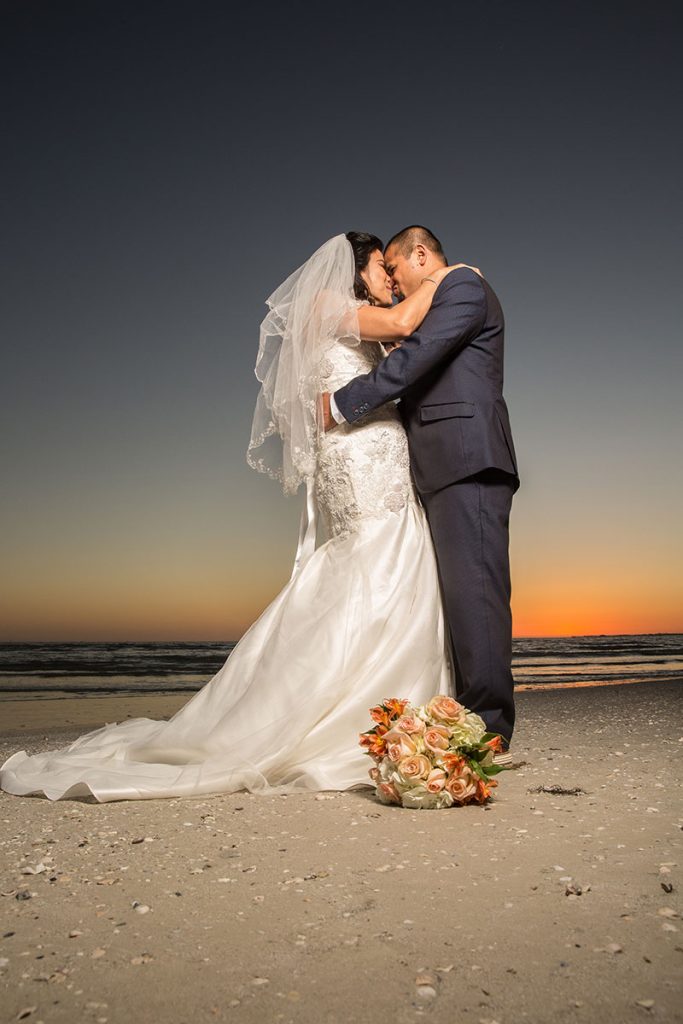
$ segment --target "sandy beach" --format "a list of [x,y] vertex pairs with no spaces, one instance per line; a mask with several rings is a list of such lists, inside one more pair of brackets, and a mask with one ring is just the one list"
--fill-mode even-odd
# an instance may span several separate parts
[[[129,1021],[352,1022],[387,1016],[396,1024],[427,1017],[443,1024],[527,1021],[613,1022],[681,1020],[681,813],[679,761],[683,681],[518,693],[513,770],[503,773],[492,804],[433,813],[382,807],[368,791],[264,797],[239,794],[203,798],[98,804],[72,800],[58,802],[0,794],[2,845],[0,983],[2,1021],[111,1023]],[[131,716],[168,717],[187,699],[186,694],[1,701],[0,756],[64,745],[88,728]]]

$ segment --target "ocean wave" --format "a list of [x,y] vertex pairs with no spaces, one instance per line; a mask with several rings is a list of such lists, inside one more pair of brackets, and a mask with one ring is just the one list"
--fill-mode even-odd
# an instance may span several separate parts
[[[175,642],[58,643],[0,643],[0,693],[11,694],[46,692],[82,693],[189,692],[200,689],[222,666],[235,645],[235,641]],[[667,679],[683,674],[683,634],[648,634],[638,635],[543,638],[514,638],[512,671],[517,684],[526,685],[556,683],[570,685],[579,681],[612,681],[620,678]]]

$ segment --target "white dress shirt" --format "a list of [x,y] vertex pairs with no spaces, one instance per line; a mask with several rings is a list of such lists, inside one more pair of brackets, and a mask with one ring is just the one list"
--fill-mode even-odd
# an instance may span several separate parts
[[339,424],[346,422],[344,417],[341,413],[334,398],[334,394],[330,394],[330,411],[332,416],[338,425]]

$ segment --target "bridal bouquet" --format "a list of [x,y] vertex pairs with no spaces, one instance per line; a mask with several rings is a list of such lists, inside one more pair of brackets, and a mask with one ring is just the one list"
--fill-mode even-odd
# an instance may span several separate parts
[[502,739],[499,734],[488,732],[482,719],[449,696],[435,696],[425,705],[414,707],[406,700],[389,698],[369,711],[376,725],[370,730],[360,735],[360,744],[375,762],[369,773],[376,787],[376,794],[384,804],[398,804],[415,809],[425,808],[434,809],[470,803],[483,803],[490,798],[491,790],[497,783],[493,776],[506,769],[493,763],[494,752],[502,749]]

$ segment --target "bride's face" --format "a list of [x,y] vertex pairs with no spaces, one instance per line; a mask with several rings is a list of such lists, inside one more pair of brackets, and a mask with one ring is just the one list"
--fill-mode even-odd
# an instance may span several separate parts
[[367,265],[360,273],[369,290],[370,294],[377,304],[383,306],[392,306],[392,283],[386,269],[383,253],[379,250],[375,250],[371,255]]

